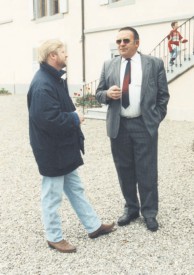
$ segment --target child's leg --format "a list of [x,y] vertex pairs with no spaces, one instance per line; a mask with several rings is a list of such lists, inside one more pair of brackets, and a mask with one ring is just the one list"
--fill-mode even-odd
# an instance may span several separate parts
[[172,46],[171,45],[173,41],[169,40],[168,43],[168,47],[170,54],[172,51]]

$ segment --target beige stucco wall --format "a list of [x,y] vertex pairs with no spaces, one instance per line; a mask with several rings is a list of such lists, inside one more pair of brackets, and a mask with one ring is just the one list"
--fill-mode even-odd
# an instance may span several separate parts
[[[87,29],[91,29],[116,26],[120,24],[125,25],[130,23],[135,24],[145,23],[145,21],[150,22],[154,20],[156,21],[161,20],[165,18],[169,18],[169,20],[178,16],[182,16],[189,13],[192,14],[194,8],[194,4],[192,0],[144,0],[127,1],[125,0],[109,5],[100,6],[98,1],[85,0]],[[135,4],[122,5],[122,2],[134,3]]]
[[[5,83],[10,85],[10,89],[13,93],[13,86],[19,85],[22,90],[22,84],[25,86],[29,84],[34,74],[33,49],[37,47],[45,40],[53,38],[60,39],[66,43],[69,57],[68,66],[68,74],[69,82],[73,84],[80,84],[82,81],[81,32],[81,9],[79,1],[73,1],[73,8],[70,2],[69,9],[71,12],[60,16],[54,20],[49,20],[35,21],[30,19],[28,1],[24,0],[12,0],[11,3],[7,3],[11,9],[9,13],[7,8],[7,13],[3,16],[3,21],[10,19],[13,21],[2,25],[0,19],[0,23],[1,49],[3,53],[1,60],[0,77],[0,87]],[[0,5],[0,11],[1,9],[1,5],[6,5],[5,0],[3,4],[1,0]],[[17,92],[20,92],[18,87]],[[2,11],[0,13],[1,16]]]
[[194,68],[192,68],[186,73],[181,76],[171,83],[169,85],[170,98],[168,106],[168,111],[167,118],[170,119],[177,120],[181,120],[194,121],[194,89],[193,85],[194,81]]

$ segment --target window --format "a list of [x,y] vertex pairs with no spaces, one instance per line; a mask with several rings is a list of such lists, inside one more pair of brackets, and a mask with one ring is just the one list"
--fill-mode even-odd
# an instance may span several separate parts
[[31,15],[31,19],[38,19],[46,17],[50,17],[59,14],[67,13],[68,11],[68,0],[29,0],[30,2]]
[[47,16],[51,16],[59,13],[59,0],[37,0],[37,18],[39,18]]
[[32,70],[33,74],[39,69],[38,56],[38,47],[36,47],[32,49]]
[[41,0],[37,1],[37,9],[38,7],[37,12],[37,17],[40,18],[46,16],[47,16],[47,0]]
[[51,8],[52,14],[50,15],[53,15],[59,13],[59,1],[57,0],[52,0],[51,3]]

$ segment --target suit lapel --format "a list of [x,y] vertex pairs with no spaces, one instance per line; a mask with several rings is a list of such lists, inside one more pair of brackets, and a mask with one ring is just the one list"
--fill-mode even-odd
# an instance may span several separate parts
[[143,98],[146,90],[147,84],[148,86],[148,82],[150,71],[150,66],[151,68],[149,60],[146,56],[141,54],[142,70],[142,78],[141,93],[141,102]]
[[114,63],[113,67],[112,65],[113,71],[113,78],[115,83],[113,84],[116,85],[119,87],[120,87],[120,71],[121,61],[121,57],[117,57],[119,58],[115,58]]

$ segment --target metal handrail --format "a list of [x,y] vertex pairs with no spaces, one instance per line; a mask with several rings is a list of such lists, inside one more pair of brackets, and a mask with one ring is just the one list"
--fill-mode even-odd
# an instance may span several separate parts
[[95,95],[99,79],[97,79],[95,80],[90,82],[83,85],[79,92],[79,96],[76,96],[75,101],[75,105],[81,107],[82,107],[82,112],[85,113],[85,109],[90,108],[97,107],[101,107],[101,104],[99,104],[95,97]]
[[191,59],[191,55],[194,55],[194,16],[193,16],[187,20],[180,25],[178,29],[179,29],[179,31],[183,37],[183,38],[188,39],[188,42],[184,44],[180,43],[179,47],[179,51],[173,67],[169,63],[171,56],[168,49],[168,36],[164,37],[150,53],[150,55],[160,58],[164,61],[164,63],[167,73],[171,73],[179,66],[181,67],[184,61],[189,60]]

